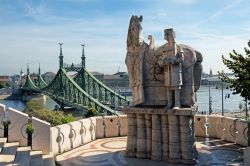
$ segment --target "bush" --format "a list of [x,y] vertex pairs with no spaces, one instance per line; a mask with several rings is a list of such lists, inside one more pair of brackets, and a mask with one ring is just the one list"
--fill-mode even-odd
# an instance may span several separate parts
[[32,135],[34,132],[34,130],[31,123],[29,123],[26,128],[26,133]]
[[72,122],[75,120],[72,114],[65,115],[63,111],[54,111],[56,110],[51,111],[44,108],[42,102],[37,100],[29,100],[31,101],[27,102],[27,106],[24,111],[26,113],[30,116],[32,116],[48,122],[52,125],[50,126],[55,126],[67,123]]
[[63,111],[50,111],[46,109],[41,109],[37,110],[35,109],[31,109],[28,111],[25,112],[30,116],[32,116],[48,122],[53,126],[55,126],[67,123],[74,121],[74,116],[73,118],[72,114],[65,115]]
[[88,117],[99,116],[99,115],[95,108],[93,107],[91,108],[89,108],[87,113],[86,115],[87,119]]
[[24,112],[26,112],[32,110],[39,110],[44,108],[43,104],[41,100],[31,100],[27,102],[26,105],[26,109],[25,107]]

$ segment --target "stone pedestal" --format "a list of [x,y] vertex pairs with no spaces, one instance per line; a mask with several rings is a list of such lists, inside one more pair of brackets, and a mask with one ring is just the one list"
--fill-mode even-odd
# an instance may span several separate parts
[[197,156],[197,153],[195,145],[194,124],[194,120],[195,108],[182,108],[175,110],[169,110],[167,111],[163,108],[148,108],[132,107],[128,107],[123,110],[127,114],[128,124],[128,130],[127,143],[126,156],[128,157],[145,158],[153,160],[163,160],[175,163],[191,164],[195,164]]

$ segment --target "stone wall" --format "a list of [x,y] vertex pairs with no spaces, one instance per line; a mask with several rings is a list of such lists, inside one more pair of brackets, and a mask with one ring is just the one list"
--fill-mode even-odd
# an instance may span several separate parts
[[50,146],[50,136],[51,138],[50,131],[50,127],[51,127],[50,123],[46,122],[34,117],[32,117],[32,127],[34,128],[34,132],[32,138],[32,150],[42,150],[44,154],[49,154],[51,149]]
[[51,150],[54,155],[62,153],[90,142],[96,139],[106,138],[111,137],[126,136],[127,134],[127,117],[126,115],[122,115],[120,116],[114,116],[94,117],[80,120],[66,124],[61,125],[53,127],[52,126],[50,130],[51,132]]
[[204,115],[196,115],[194,119],[194,126],[195,132],[195,136],[200,137],[206,137],[206,126],[205,128],[206,122],[206,116]]
[[208,137],[214,138],[218,138],[221,139],[222,137],[222,132],[223,128],[222,124],[223,122],[223,118],[222,116],[218,116],[212,115],[213,116],[209,116],[208,120],[209,122],[209,126],[207,131],[208,135]]
[[[6,110],[4,105],[0,105],[0,121],[2,122],[3,119],[8,119],[10,122],[8,136],[8,142],[19,142],[20,147],[21,146],[27,146],[27,137],[26,130],[25,132],[28,123],[28,119],[29,119],[28,115],[12,108],[7,108]],[[39,150],[43,151],[44,154],[49,154],[51,150],[50,149],[50,124],[46,122],[39,119],[33,117],[31,120],[34,131],[32,138],[32,150]],[[0,126],[0,137],[3,137],[3,126]]]
[[26,131],[25,131],[27,126],[28,120],[28,115],[24,113],[19,111],[12,108],[8,108],[7,111],[8,118],[10,121],[9,131],[8,134],[8,141],[11,142],[19,142],[19,145],[22,146],[27,146],[27,136]]
[[[230,142],[236,143],[243,146],[249,146],[248,139],[248,128],[249,122],[245,120],[228,117],[218,116],[212,115],[207,117],[208,119],[207,137],[221,139]],[[205,126],[206,122],[206,115],[196,115],[195,118],[194,129],[195,127],[195,136],[202,137],[206,137],[206,130]]]
[[92,141],[96,139],[96,119],[94,118],[87,118],[70,123],[57,126],[51,128],[51,137],[52,153],[55,155],[72,149]]

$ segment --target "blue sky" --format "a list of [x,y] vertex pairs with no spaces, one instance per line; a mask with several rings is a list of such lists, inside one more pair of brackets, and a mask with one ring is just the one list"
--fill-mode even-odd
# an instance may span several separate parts
[[19,73],[21,67],[26,71],[26,64],[29,63],[31,72],[37,72],[39,62],[43,72],[51,71],[56,72],[58,68],[58,63],[59,49],[58,42],[63,42],[64,61],[68,63],[80,63],[81,52],[81,48],[80,44],[86,43],[85,52],[87,60],[87,68],[91,71],[97,71],[111,74],[115,72],[120,68],[120,71],[126,71],[126,67],[124,62],[126,53],[126,39],[129,22],[131,15],[143,15],[143,28],[144,38],[147,43],[147,35],[151,34],[155,37],[157,46],[164,44],[163,35],[163,30],[167,28],[174,28],[176,32],[177,42],[189,45],[195,48],[203,54],[204,58],[203,66],[205,72],[209,72],[210,66],[214,71],[219,70],[223,70],[227,71],[226,67],[222,64],[221,55],[226,55],[234,49],[242,53],[250,37],[250,1],[246,0],[211,0],[207,1],[195,0],[156,0],[152,1],[146,0],[0,0],[0,75]]

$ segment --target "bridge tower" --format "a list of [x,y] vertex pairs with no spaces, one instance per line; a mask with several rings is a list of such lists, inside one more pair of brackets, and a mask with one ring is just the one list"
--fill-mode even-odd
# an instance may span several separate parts
[[19,82],[19,86],[21,89],[23,85],[22,84],[22,80],[23,72],[21,67]]
[[81,87],[84,89],[82,90],[86,90],[86,86],[85,88],[86,85],[85,80],[85,74],[84,70],[86,66],[84,65],[86,65],[85,62],[86,59],[84,51],[84,46],[86,45],[82,44],[81,47],[82,45],[82,58],[81,56],[82,62],[82,72]]
[[59,67],[60,69],[63,68],[63,58],[62,47],[63,43],[59,43],[60,47],[60,51],[59,62]]
[[27,77],[29,74],[29,63],[27,63]]
[[[63,67],[63,58],[62,47],[63,43],[59,43],[60,47],[59,63],[59,70],[63,69],[64,65]],[[60,74],[59,79],[60,81],[59,82],[60,90],[59,88],[61,96],[64,96],[63,88],[62,77]],[[60,103],[60,108],[63,109],[64,109],[64,104],[62,103]]]
[[82,68],[85,68],[85,59],[86,59],[84,51],[84,46],[86,45],[82,44],[81,47],[82,45],[82,58],[81,56],[82,62]]

